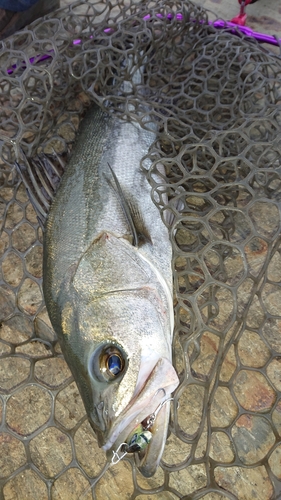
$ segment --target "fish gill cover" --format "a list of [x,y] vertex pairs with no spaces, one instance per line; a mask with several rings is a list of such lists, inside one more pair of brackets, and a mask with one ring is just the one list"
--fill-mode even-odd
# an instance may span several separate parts
[[[0,213],[1,218],[0,261],[0,354],[0,472],[1,498],[56,499],[154,498],[163,499],[276,499],[281,491],[280,455],[281,415],[281,294],[280,215],[281,181],[280,174],[281,60],[251,40],[209,27],[207,12],[187,1],[113,2],[92,1],[74,3],[2,42],[0,57],[1,118]],[[162,214],[171,213],[169,229],[172,243],[175,299],[174,363],[181,382],[174,396],[169,434],[160,468],[153,478],[142,478],[129,457],[109,468],[87,421],[78,391],[61,353],[48,319],[42,296],[42,232],[14,167],[14,160],[21,158],[21,149],[30,157],[39,152],[68,154],[83,111],[93,101],[124,118],[139,121],[145,128],[156,122],[158,129],[157,139],[149,153],[152,163],[148,176],[154,200]],[[141,85],[132,85],[126,96],[120,92],[123,81],[131,78],[126,63],[133,55],[135,67],[144,67]],[[163,164],[167,175],[161,175]]]

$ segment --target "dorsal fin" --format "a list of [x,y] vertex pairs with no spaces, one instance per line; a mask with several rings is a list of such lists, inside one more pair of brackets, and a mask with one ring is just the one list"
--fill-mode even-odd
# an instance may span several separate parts
[[25,163],[20,163],[16,162],[16,167],[25,186],[31,203],[35,211],[41,227],[44,231],[44,228],[49,209],[57,190],[61,180],[61,178],[65,170],[65,165],[61,157],[57,155],[48,155],[42,154],[32,158],[27,158],[24,153],[21,154]]

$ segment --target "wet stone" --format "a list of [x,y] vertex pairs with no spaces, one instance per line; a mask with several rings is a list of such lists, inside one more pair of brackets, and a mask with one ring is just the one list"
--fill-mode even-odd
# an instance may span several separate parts
[[10,204],[7,211],[6,222],[5,227],[9,229],[13,228],[20,222],[23,217],[23,211],[21,207],[16,203],[15,202]]
[[261,237],[273,237],[278,230],[280,218],[279,213],[278,207],[271,203],[257,201],[253,204],[249,210],[249,214],[255,227],[257,231]]
[[271,427],[267,420],[263,417],[244,414],[238,419],[233,427],[232,432],[233,440],[236,446],[237,452],[240,459],[245,465],[253,465],[263,458],[268,453],[275,442],[275,437]]
[[26,460],[26,456],[25,449],[23,443],[14,437],[9,434],[4,433],[0,433],[0,451],[1,449],[0,458],[0,477],[4,477],[9,475],[21,466],[25,464]]
[[47,144],[44,148],[44,153],[47,154],[52,154],[54,150],[59,154],[62,154],[66,152],[66,145],[62,138],[55,138],[55,137],[49,140]]
[[210,415],[211,419],[211,425],[214,427],[226,427],[230,425],[236,417],[238,412],[238,408],[228,388],[224,387],[218,387],[215,393],[213,402],[212,403]]
[[204,464],[200,464],[196,465],[192,465],[181,470],[169,473],[169,486],[177,490],[180,494],[184,495],[188,495],[197,490],[206,486],[207,482],[206,470]]
[[184,433],[190,437],[194,435],[198,430],[201,421],[203,408],[204,387],[194,384],[190,385],[184,390],[179,399],[179,406],[177,416],[179,425],[181,429]]
[[257,333],[245,330],[242,335],[239,341],[238,348],[238,354],[241,362],[246,366],[257,368],[262,367],[268,360],[270,356],[270,351]]
[[3,278],[7,283],[13,287],[15,287],[19,285],[22,279],[23,275],[23,267],[21,259],[13,252],[9,252],[6,256],[2,263],[2,268]]
[[279,252],[275,252],[271,259],[267,269],[267,276],[270,281],[276,282],[280,282],[281,280],[281,256]]
[[22,203],[26,203],[28,201],[28,197],[26,189],[23,183],[21,183],[18,188],[17,191],[16,196],[16,200],[17,200]]
[[2,285],[0,288],[0,321],[2,321],[12,314],[15,308],[15,294],[7,287]]
[[55,403],[55,417],[66,429],[70,429],[74,427],[85,415],[85,411],[83,403],[75,382],[72,382],[64,389],[59,392],[56,398]]
[[269,314],[273,315],[278,316],[280,315],[281,305],[281,288],[278,286],[273,284],[267,283],[266,283],[262,290],[261,296],[264,306]]
[[25,257],[26,267],[27,271],[33,276],[37,278],[41,278],[42,276],[42,268],[43,254],[43,250],[42,246],[37,245],[30,250]]
[[224,495],[219,493],[212,492],[205,495],[199,500],[228,500],[229,497],[228,497]]
[[224,489],[234,494],[240,500],[270,500],[273,492],[273,488],[265,468],[266,467],[262,466],[261,467],[249,468],[232,467],[228,468],[218,467],[215,470],[215,479],[218,485]]
[[86,473],[91,477],[97,476],[100,473],[106,462],[106,455],[104,451],[98,446],[97,439],[87,419],[79,428],[75,434],[74,440],[76,456],[78,462]]
[[280,480],[281,480],[281,445],[278,445],[272,453],[268,460],[269,464],[270,467],[274,475]]
[[261,270],[266,258],[268,249],[268,245],[266,241],[257,237],[253,237],[249,242],[244,248],[245,253],[249,271],[253,276],[257,276]]
[[28,278],[24,280],[24,281],[18,293],[18,305],[20,309],[26,312],[31,315],[34,315],[42,303],[42,295],[39,287],[37,283],[32,280]]
[[188,327],[188,325],[190,325],[192,315],[190,310],[187,308],[179,307],[181,308],[177,309],[177,319],[180,323],[180,324]]
[[71,125],[72,124],[67,123],[63,123],[59,129],[58,128],[58,133],[69,140],[70,142],[74,141],[76,135],[75,131]]
[[[95,490],[96,500],[120,500],[121,497],[124,500],[130,500],[134,490],[134,486],[132,478],[132,472],[130,464],[127,461],[123,460],[116,465],[108,468],[96,485]],[[110,483],[110,488],[107,487]]]
[[6,344],[0,340],[0,356],[4,354],[7,354],[11,352],[11,347],[7,344]]
[[237,310],[239,317],[243,317],[244,312],[246,308],[248,308],[250,300],[251,302],[251,297],[253,290],[254,286],[254,282],[250,279],[247,279],[238,287],[237,292]]
[[37,358],[42,357],[49,357],[50,355],[50,351],[48,350],[46,345],[40,342],[36,341],[31,341],[27,343],[16,348],[16,353],[19,354],[25,354],[31,357]]
[[59,357],[55,357],[41,360],[36,362],[35,367],[34,373],[37,380],[43,383],[52,388],[59,387],[63,383],[72,377],[71,373],[64,359]]
[[177,496],[170,492],[166,491],[162,491],[162,492],[151,495],[147,494],[143,495],[141,494],[136,497],[137,500],[178,500],[178,496]]
[[279,400],[272,414],[272,421],[275,426],[278,433],[281,437],[281,400]]
[[30,371],[30,361],[16,356],[12,356],[0,360],[0,391],[6,393],[7,393],[24,382],[28,378]]
[[195,252],[199,251],[202,247],[202,241],[206,240],[209,236],[205,225],[198,221],[198,222],[189,221],[187,227],[186,221],[182,220],[178,225],[176,229],[175,238],[176,243],[178,247],[183,249],[187,252]]
[[[219,332],[226,331],[231,325],[233,319],[234,305],[234,297],[230,290],[222,286],[216,286],[212,285],[205,288],[198,299],[198,307],[200,308],[203,322],[207,325],[207,324]],[[210,311],[210,301],[213,302],[213,308],[211,305],[211,314]]]
[[54,427],[49,427],[42,432],[37,436],[31,440],[30,445],[31,460],[42,473],[47,477],[53,477],[65,468],[72,460],[72,451],[69,437],[56,428]]
[[14,194],[14,190],[13,188],[5,187],[1,186],[1,198],[7,202],[11,200],[13,198]]
[[213,432],[211,438],[210,453],[210,457],[214,460],[218,462],[230,463],[234,459],[234,455],[229,437],[223,432]]
[[281,356],[277,358],[273,359],[267,368],[267,374],[270,379],[272,383],[278,391],[281,391]]
[[35,243],[36,239],[36,235],[35,231],[31,225],[27,223],[23,223],[13,232],[12,237],[12,244],[14,248],[21,252],[23,252],[27,250],[31,245]]
[[26,217],[28,221],[32,223],[33,225],[37,226],[38,222],[36,214],[30,202],[26,207],[25,212]]
[[137,469],[136,473],[136,477],[137,483],[139,487],[145,490],[149,490],[158,488],[164,485],[165,476],[164,475],[164,471],[160,468],[162,467],[158,467],[155,473],[152,477],[148,478],[145,478]]
[[34,471],[28,469],[21,472],[16,476],[9,480],[5,485],[3,489],[4,491],[4,496],[5,500],[48,500],[47,486],[45,484]]
[[186,294],[190,295],[195,292],[203,285],[205,281],[204,274],[196,269],[194,269],[194,273],[186,271],[186,273],[177,276],[178,281],[177,282],[177,289],[179,290],[180,294]]
[[[247,216],[241,212],[234,210],[229,210],[227,216],[226,216],[224,211],[218,211],[210,217],[209,222],[214,234],[216,239],[223,240],[228,239],[232,243],[239,243],[243,241],[250,235],[251,229]],[[226,217],[233,219],[232,220],[231,228],[227,229],[225,223]]]
[[281,354],[281,320],[275,319],[276,318],[271,318],[266,321],[264,326],[262,332],[264,338],[269,344],[272,349]]
[[9,237],[8,235],[4,230],[1,234],[0,241],[0,257],[2,257],[7,249],[8,249],[9,245]]
[[179,465],[181,463],[185,462],[188,458],[190,454],[191,449],[191,445],[183,442],[179,439],[172,433],[167,440],[165,445],[164,452],[162,457],[162,461],[169,466],[175,465]]
[[207,493],[207,495],[205,495],[199,500],[228,500],[228,497],[219,493],[211,492],[212,493]]
[[7,425],[19,435],[29,435],[46,423],[50,417],[51,413],[51,397],[48,391],[45,390],[34,385],[28,385],[23,389],[16,392],[10,397],[7,403],[7,415],[6,419]]
[[228,382],[231,378],[235,371],[237,363],[236,364],[236,359],[234,347],[235,346],[231,345],[226,354],[224,358],[224,360],[221,367],[220,374],[219,378],[221,382]]
[[263,324],[265,319],[265,315],[263,306],[260,301],[259,297],[257,295],[253,295],[255,296],[251,299],[251,303],[247,313],[246,324],[248,328],[257,329],[259,329],[262,325]]
[[202,336],[200,340],[200,351],[199,355],[191,366],[195,373],[196,378],[203,380],[210,376],[210,373],[216,360],[216,357],[218,353],[219,337],[209,332],[205,332]]
[[244,409],[252,411],[266,411],[272,407],[276,399],[276,394],[263,375],[259,372],[247,370],[241,370],[238,374],[234,382],[234,386],[233,386],[235,394],[239,402]]
[[19,344],[28,340],[32,337],[33,333],[33,326],[31,320],[22,314],[17,314],[8,320],[3,322],[0,328],[0,338],[8,342],[15,344]]
[[[232,248],[230,255],[224,260],[224,264],[226,275],[226,279],[227,277],[226,283],[232,286],[236,285],[245,275],[246,272],[244,259],[241,250],[236,248]],[[222,248],[223,250],[223,245]]]
[[[204,254],[204,259],[209,272],[214,279],[223,283],[226,283],[232,286],[236,285],[242,278],[245,274],[245,269],[243,256],[242,252],[238,249],[224,243],[225,244],[214,245]],[[220,256],[224,255],[223,260]]]
[[38,227],[37,232],[38,238],[38,242],[40,242],[43,246],[43,233],[41,227]]

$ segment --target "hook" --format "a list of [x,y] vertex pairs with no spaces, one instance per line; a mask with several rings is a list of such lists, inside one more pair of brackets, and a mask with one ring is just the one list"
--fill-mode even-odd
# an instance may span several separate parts
[[[142,423],[143,425],[144,430],[147,430],[152,427],[155,421],[158,414],[166,403],[170,401],[173,401],[174,398],[170,397],[172,398],[168,398],[161,402],[152,414],[148,416],[146,420]],[[159,389],[164,391],[166,396],[166,393],[164,389]],[[159,391],[160,390],[156,391],[159,392]]]

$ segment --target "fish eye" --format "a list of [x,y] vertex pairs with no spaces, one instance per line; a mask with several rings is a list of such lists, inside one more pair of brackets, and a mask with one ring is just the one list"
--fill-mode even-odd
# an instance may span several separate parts
[[107,370],[113,375],[111,376],[117,376],[122,370],[122,360],[119,354],[114,353],[109,355],[106,361],[107,366]]
[[118,377],[122,372],[124,368],[125,364],[124,359],[120,350],[115,346],[111,346],[101,351],[99,358],[100,366],[100,370],[105,378],[114,379]]
[[120,377],[124,371],[126,366],[126,359],[125,355],[122,350],[118,346],[114,345],[107,345],[100,346],[92,355],[90,359],[89,368],[90,373],[95,377],[101,380],[112,381]]

